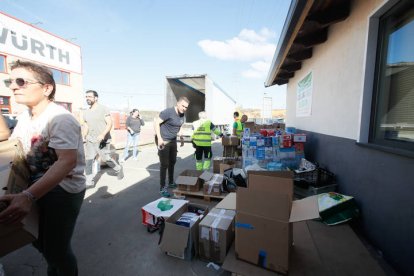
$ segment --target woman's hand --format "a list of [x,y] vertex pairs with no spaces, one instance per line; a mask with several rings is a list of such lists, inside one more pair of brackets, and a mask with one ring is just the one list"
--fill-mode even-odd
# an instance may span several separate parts
[[0,197],[0,201],[5,202],[8,206],[4,211],[0,212],[0,224],[13,224],[21,221],[30,211],[33,203],[31,199],[26,195],[22,193],[17,194],[10,194]]

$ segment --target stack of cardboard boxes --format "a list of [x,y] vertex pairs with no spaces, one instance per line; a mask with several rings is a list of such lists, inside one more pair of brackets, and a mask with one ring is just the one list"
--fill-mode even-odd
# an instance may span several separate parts
[[219,174],[215,174],[208,171],[185,170],[177,177],[176,181],[178,192],[184,193],[189,192],[189,194],[194,193],[199,194],[201,189],[203,195],[209,195],[220,196],[223,192],[222,181],[223,183],[223,175]]
[[234,136],[224,136],[222,137],[223,153],[223,157],[237,157],[241,156],[240,145],[240,140],[238,137]]
[[[289,273],[289,261],[292,244],[292,222],[314,219],[319,217],[317,197],[311,197],[293,202],[293,171],[248,171],[248,188],[239,187],[236,193],[231,193],[214,208],[209,211],[207,208],[201,221],[188,228],[175,224],[178,218],[190,208],[185,205],[179,211],[167,219],[164,232],[160,246],[163,251],[172,256],[189,260],[198,254],[204,260],[219,263],[223,263],[234,238],[235,240],[235,254],[238,259],[266,269],[282,273]],[[233,201],[233,207],[226,207],[225,201]]]

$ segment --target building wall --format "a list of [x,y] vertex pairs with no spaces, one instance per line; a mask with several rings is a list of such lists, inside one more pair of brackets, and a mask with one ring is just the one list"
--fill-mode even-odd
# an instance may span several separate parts
[[[400,273],[408,275],[412,274],[412,266],[414,242],[414,201],[412,197],[414,173],[414,159],[363,146],[357,143],[359,137],[367,39],[368,23],[369,16],[386,1],[353,1],[351,13],[347,19],[330,27],[327,42],[314,48],[313,57],[302,64],[302,69],[296,72],[294,78],[290,79],[287,89],[287,126],[293,126],[309,135],[304,155],[311,161],[316,161],[336,174],[340,192],[354,196],[361,210],[361,217],[358,222],[367,238],[383,255],[386,260]],[[313,74],[312,114],[308,117],[296,117],[296,95],[297,83],[311,71]]]
[[[6,73],[0,73],[0,96],[10,96],[12,113],[16,115],[20,113],[25,107],[20,105],[15,102],[11,90],[5,86],[3,80],[9,78],[10,68],[10,64],[18,59],[32,61],[48,67],[66,72],[70,74],[70,85],[57,84],[55,100],[61,102],[72,103],[72,112],[77,113],[84,104],[83,81],[81,62],[81,54],[80,47],[59,37],[5,14],[0,12],[0,21],[1,19],[0,30],[1,37],[0,44],[0,54],[6,57],[7,69]],[[62,51],[64,53],[68,53],[68,63],[65,58],[60,61],[58,51]],[[48,47],[52,46],[56,48],[52,54]],[[38,47],[42,47],[41,51]]]
[[[287,125],[329,135],[357,139],[359,132],[360,111],[363,85],[363,68],[368,26],[368,14],[385,1],[374,0],[354,1],[350,16],[345,20],[329,27],[328,40],[324,43],[313,48],[313,58],[303,61],[301,70],[295,72],[295,76],[289,80],[287,87],[287,113],[286,121]],[[296,84],[310,72],[312,72],[313,78],[312,115],[308,117],[296,117]]]

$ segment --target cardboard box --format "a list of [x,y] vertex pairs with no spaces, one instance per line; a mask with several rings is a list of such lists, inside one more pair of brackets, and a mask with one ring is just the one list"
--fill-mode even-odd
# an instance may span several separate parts
[[[165,227],[161,239],[160,245],[160,249],[168,255],[176,257],[185,260],[190,260],[198,254],[199,224],[202,219],[208,214],[208,206],[190,203],[187,203],[165,221]],[[185,227],[180,225],[174,224],[181,216],[185,212],[187,212],[193,208],[199,208],[204,210],[204,215],[195,223],[190,227]]]
[[253,122],[245,122],[244,124],[244,128],[249,128],[250,130],[254,130],[253,129],[255,125],[255,123]]
[[220,196],[222,191],[223,175],[218,174],[214,174],[214,176],[210,179],[212,180],[206,181],[203,185],[203,190],[204,194],[209,195],[213,195]]
[[211,180],[213,177],[214,175],[215,174],[208,171],[203,171],[201,175],[199,177],[201,180],[203,185],[206,181],[207,181]]
[[240,156],[241,156],[241,148],[238,147],[240,146],[223,146],[223,157],[232,158],[236,158]]
[[304,143],[300,143],[296,142],[294,145],[295,150],[296,154],[303,154],[304,152]]
[[225,146],[236,146],[240,144],[240,141],[238,137],[236,136],[223,136],[222,139],[222,145]]
[[293,136],[293,140],[294,142],[305,143],[306,141],[306,134],[294,134]]
[[[162,197],[158,199],[147,204],[141,208],[142,220],[143,225],[148,226],[154,226],[158,224],[161,219],[165,219],[171,216],[176,212],[184,205],[190,201],[185,200],[166,198]],[[166,202],[174,206],[171,209],[163,211],[159,208],[158,209],[158,204],[163,201]]]
[[199,224],[199,254],[200,258],[217,263],[223,263],[227,252],[234,239],[234,219],[236,214],[234,210],[230,210],[213,208]]
[[232,157],[214,157],[213,162],[213,173],[220,173],[220,164],[227,164],[237,168],[242,168],[242,162],[240,158]]
[[177,187],[179,190],[186,191],[190,191],[194,192],[199,191],[202,183],[202,179],[198,178],[202,175],[203,171],[191,170],[184,170],[184,171],[180,173],[176,180]]
[[[19,193],[28,187],[29,183],[29,171],[24,160],[23,153],[21,146],[17,140],[10,140],[8,141],[0,142],[0,195]],[[0,224],[0,257],[1,257],[23,246],[34,241],[38,235],[38,214],[35,204],[29,213],[19,224],[11,225],[4,225]]]
[[220,174],[224,174],[224,170],[225,171],[229,169],[231,169],[235,167],[235,164],[226,164],[222,163],[224,164],[220,164],[219,169],[220,167],[219,172]]
[[255,264],[264,268],[287,274],[289,267],[289,258],[292,242],[292,222],[313,219],[319,217],[317,198],[306,198],[302,200],[293,201],[293,172],[287,171],[276,172],[264,171],[249,171],[248,176],[248,188],[238,188],[236,206],[237,213],[236,218],[236,240],[235,245],[237,257],[248,262]]

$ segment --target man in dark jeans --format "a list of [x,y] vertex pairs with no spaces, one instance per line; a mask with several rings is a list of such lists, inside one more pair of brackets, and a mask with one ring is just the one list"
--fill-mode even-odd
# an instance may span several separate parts
[[[181,127],[185,121],[184,115],[190,103],[187,97],[180,97],[177,102],[176,106],[163,110],[155,120],[156,141],[158,149],[158,153],[160,160],[160,194],[165,197],[169,197],[168,187],[173,188],[175,187],[174,180],[174,167],[176,162],[177,152],[177,135],[180,135],[181,146],[183,146],[183,138],[180,134]],[[166,174],[168,168],[168,174],[169,186],[166,185]]]

